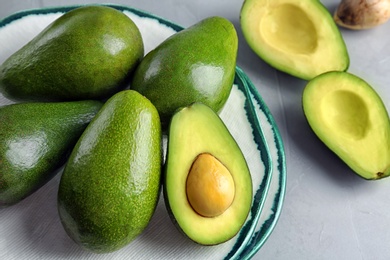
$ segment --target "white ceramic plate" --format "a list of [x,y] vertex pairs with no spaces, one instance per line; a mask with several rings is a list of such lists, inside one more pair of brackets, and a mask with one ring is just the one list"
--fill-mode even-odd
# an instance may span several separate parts
[[[202,246],[194,243],[182,235],[172,223],[165,208],[162,195],[155,213],[147,229],[133,242],[121,250],[108,254],[98,255],[83,250],[70,239],[62,228],[57,212],[56,197],[61,171],[42,188],[18,204],[0,210],[0,259],[168,259],[249,259],[259,250],[271,233],[278,219],[282,206],[285,191],[286,171],[283,143],[276,125],[266,105],[249,79],[241,69],[237,67],[234,86],[230,96],[220,115],[241,148],[245,156],[252,174],[254,199],[250,214],[241,231],[231,241],[215,246]],[[0,64],[58,17],[77,6],[28,10],[14,14],[0,21]],[[149,52],[165,39],[183,28],[178,25],[149,13],[124,6],[109,5],[127,14],[139,26],[145,45],[145,53]],[[0,95],[0,106],[13,103]]]

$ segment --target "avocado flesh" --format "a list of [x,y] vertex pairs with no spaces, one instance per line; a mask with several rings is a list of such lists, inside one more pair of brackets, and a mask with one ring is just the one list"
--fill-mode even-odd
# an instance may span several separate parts
[[153,214],[159,198],[162,157],[161,152],[161,128],[158,113],[154,106],[145,98],[135,91],[129,90],[124,90],[111,97],[105,104],[83,133],[72,152],[61,177],[58,195],[58,208],[61,221],[67,233],[78,245],[87,250],[97,253],[105,253],[117,250],[125,246],[135,239],[147,226]]
[[132,72],[144,55],[144,47],[140,32],[132,20],[120,11],[110,7],[90,5],[77,8],[65,13],[48,26],[28,43],[8,58],[0,67],[0,91],[3,95],[12,100],[54,101],[96,99],[105,99],[127,86]]
[[[169,130],[167,159],[165,164],[164,193],[165,202],[173,222],[184,234],[197,243],[205,245],[214,245],[222,243],[230,239],[237,234],[245,221],[251,208],[252,196],[252,185],[251,176],[245,159],[239,147],[219,116],[209,107],[199,102],[176,111],[171,121]],[[186,183],[188,179],[188,175],[195,160],[200,154],[210,154],[219,160],[229,171],[234,181],[234,198],[229,207],[222,213],[213,217],[204,217],[193,209],[187,197]]]
[[223,17],[209,17],[171,36],[146,55],[135,71],[130,88],[139,92],[148,98],[157,107],[165,130],[168,126],[170,118],[178,108],[190,105],[194,102],[201,102],[211,107],[215,111],[219,111],[225,103],[230,93],[234,79],[238,45],[237,33],[232,23]]
[[381,99],[372,87],[366,82],[360,78],[352,74],[344,72],[328,72],[310,81],[305,88],[303,95],[303,106],[306,117],[311,127],[318,137],[356,173],[366,179],[378,179],[386,177],[390,175],[390,123],[387,111]]
[[281,0],[270,1],[262,0],[246,0],[243,5],[241,10],[240,21],[243,34],[248,44],[257,55],[270,65],[279,70],[302,79],[309,80],[320,74],[329,71],[344,71],[348,69],[349,63],[349,55],[345,43],[339,30],[328,10],[322,5],[320,1],[314,0],[303,1]]
[[71,150],[86,127],[101,107],[103,103],[96,101],[76,101],[72,102],[44,103],[21,103],[0,107],[0,208],[10,206],[19,202],[41,187],[53,177],[58,169],[64,164],[68,154]]

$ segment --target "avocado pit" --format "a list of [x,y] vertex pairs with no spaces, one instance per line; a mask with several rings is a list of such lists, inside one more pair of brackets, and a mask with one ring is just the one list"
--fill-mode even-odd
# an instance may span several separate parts
[[207,217],[215,217],[220,215],[228,209],[234,200],[235,192],[235,186],[233,178],[228,169],[214,156],[208,153],[202,153],[197,156],[194,161],[187,176],[186,187],[187,199],[193,209],[200,215]]

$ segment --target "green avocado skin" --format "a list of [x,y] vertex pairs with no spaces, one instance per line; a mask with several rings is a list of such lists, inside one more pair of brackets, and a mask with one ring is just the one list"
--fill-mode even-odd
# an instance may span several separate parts
[[159,111],[164,129],[174,112],[179,108],[187,106],[195,102],[201,102],[209,106],[217,112],[223,107],[230,93],[234,79],[238,44],[237,33],[232,23],[224,18],[216,16],[207,18],[188,28],[174,34],[146,55],[134,72],[130,88],[136,90],[151,100]]
[[43,103],[21,103],[0,107],[0,208],[8,207],[19,202],[31,194],[42,186],[54,176],[56,172],[65,162],[66,158],[88,124],[102,106],[102,103],[97,101],[75,101],[71,102]]
[[107,6],[89,5],[74,9],[64,14],[54,21],[28,43],[9,57],[0,67],[0,92],[9,99],[19,101],[29,100],[40,101],[61,101],[95,99],[104,99],[126,87],[133,71],[144,55],[144,47],[140,31],[131,19],[118,10]]
[[125,90],[119,92],[109,99],[84,132],[73,150],[62,174],[58,194],[58,210],[63,227],[71,238],[84,249],[97,253],[108,253],[124,247],[137,237],[147,226],[154,212],[159,198],[162,157],[162,150],[161,127],[158,112],[149,100],[133,90]]

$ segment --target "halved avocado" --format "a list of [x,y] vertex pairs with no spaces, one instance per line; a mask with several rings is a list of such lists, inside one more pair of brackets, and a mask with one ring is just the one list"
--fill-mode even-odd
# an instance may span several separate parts
[[205,245],[214,245],[222,243],[234,237],[242,227],[249,213],[252,202],[252,182],[250,173],[242,151],[221,119],[211,108],[201,103],[195,103],[177,111],[172,118],[169,129],[167,158],[165,167],[164,190],[165,203],[173,221],[180,230],[191,239],[197,243]]
[[303,93],[303,109],[308,122],[317,136],[355,172],[362,177],[366,179],[379,179],[390,175],[390,120],[386,109],[380,97],[370,85],[362,79],[352,74],[345,72],[329,72],[321,75],[310,81],[306,86]]
[[337,26],[328,10],[317,0],[295,1],[297,0],[246,0],[243,4],[240,15],[240,21],[243,34],[248,44],[257,55],[270,65],[279,70],[308,81],[318,75],[328,71],[347,71],[349,64],[349,55],[344,41]]

